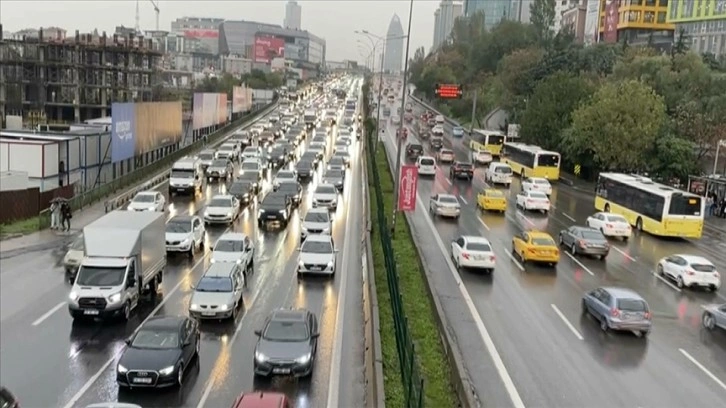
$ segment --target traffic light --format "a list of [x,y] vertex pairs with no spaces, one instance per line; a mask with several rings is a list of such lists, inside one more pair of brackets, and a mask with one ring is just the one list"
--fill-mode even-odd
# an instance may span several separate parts
[[462,86],[459,84],[436,84],[435,93],[438,98],[445,99],[458,99],[462,98],[463,94]]

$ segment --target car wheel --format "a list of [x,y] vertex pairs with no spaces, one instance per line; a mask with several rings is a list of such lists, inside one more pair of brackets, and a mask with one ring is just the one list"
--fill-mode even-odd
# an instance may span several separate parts
[[658,264],[657,267],[657,274],[661,276],[664,276],[664,270],[662,266],[663,265]]
[[197,338],[195,348],[195,355],[198,356],[199,356],[200,350],[200,343],[201,343],[199,338]]
[[558,242],[560,246],[564,246],[564,241],[562,236],[560,233],[558,240]]
[[682,277],[680,276],[679,276],[676,281],[677,286],[680,290],[681,289],[684,287],[684,282]]
[[704,312],[702,319],[703,327],[709,330],[713,330],[715,327],[715,320],[713,316],[708,312]]
[[122,313],[122,317],[123,321],[128,321],[130,318],[131,309],[128,300],[124,305],[124,307]]
[[642,218],[638,217],[638,218],[636,221],[636,229],[640,232],[642,232],[643,228],[643,223]]
[[570,251],[573,256],[576,256],[577,254],[577,248],[575,244],[576,243],[572,243],[570,247]]
[[183,385],[183,379],[184,375],[183,364],[180,364],[178,369],[177,372],[177,385],[181,388]]
[[610,328],[607,319],[604,317],[602,317],[600,323],[600,327],[603,332],[607,332]]
[[187,254],[189,256],[187,257],[193,258],[194,256],[194,245],[190,245],[190,247]]
[[604,208],[604,212],[605,212],[609,213],[610,211],[610,205],[608,204],[606,204]]
[[585,300],[583,299],[581,302],[581,313],[582,315],[586,315],[588,312],[588,310],[587,305]]

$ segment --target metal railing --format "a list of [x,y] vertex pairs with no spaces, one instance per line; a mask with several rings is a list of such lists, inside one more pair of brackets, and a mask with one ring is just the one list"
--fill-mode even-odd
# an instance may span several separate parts
[[[388,288],[390,297],[400,373],[405,395],[405,407],[410,408],[422,408],[424,401],[424,381],[420,373],[415,344],[409,329],[409,325],[403,305],[403,301],[400,290],[399,277],[388,221],[385,212],[383,193],[374,150],[369,147],[378,143],[375,129],[366,128],[367,151],[373,178],[371,185],[375,194],[376,206],[376,220],[371,227],[371,235],[378,233],[384,257]],[[363,115],[368,118],[369,112],[369,103],[367,90],[364,85]],[[372,236],[371,242],[375,241]]]

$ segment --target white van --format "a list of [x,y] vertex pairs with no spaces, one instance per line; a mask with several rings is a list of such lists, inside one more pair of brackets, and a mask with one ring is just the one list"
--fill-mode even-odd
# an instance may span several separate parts
[[442,125],[445,123],[445,119],[443,115],[438,115],[435,117],[435,121],[437,123],[435,124]]
[[422,176],[435,176],[437,167],[436,162],[434,158],[430,156],[420,156],[417,160],[416,165],[418,169],[418,174]]
[[195,194],[198,189],[201,193],[204,176],[202,172],[201,159],[194,157],[184,157],[173,164],[170,175],[169,184],[169,196],[178,193]]
[[505,184],[509,187],[511,185],[513,172],[511,167],[507,164],[503,163],[491,163],[487,169],[485,173],[485,181],[489,183],[496,184]]

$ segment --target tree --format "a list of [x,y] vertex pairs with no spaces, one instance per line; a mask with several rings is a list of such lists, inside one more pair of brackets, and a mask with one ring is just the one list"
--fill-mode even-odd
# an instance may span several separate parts
[[572,117],[572,125],[564,135],[562,149],[566,155],[578,160],[591,160],[597,167],[612,170],[637,171],[646,169],[648,164],[647,153],[652,147],[664,124],[666,116],[663,99],[651,87],[637,80],[629,80],[613,83],[607,83],[596,92],[588,103],[575,110]]
[[531,93],[534,87],[536,78],[532,78],[532,70],[537,66],[544,56],[544,52],[538,48],[528,48],[515,51],[505,57],[501,60],[497,71],[497,75],[503,85],[504,93],[502,102],[502,106],[509,110],[519,109],[523,110],[523,105],[524,101]]
[[666,179],[677,178],[684,181],[689,175],[701,173],[698,169],[698,162],[695,156],[692,143],[673,135],[668,134],[662,136],[657,139],[653,151],[649,156],[651,159],[648,166],[652,173]]
[[549,45],[553,36],[553,28],[555,20],[555,0],[534,0],[530,5],[530,20],[537,36],[537,37],[543,45]]
[[674,127],[677,135],[681,138],[690,143],[692,151],[694,144],[697,148],[696,159],[700,160],[714,148],[720,140],[726,139],[726,96],[722,95],[718,95],[713,97],[690,101],[677,107],[677,111],[673,118]]

